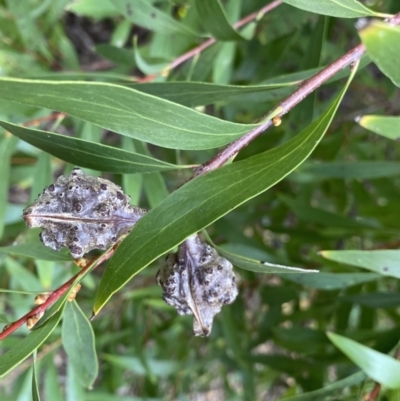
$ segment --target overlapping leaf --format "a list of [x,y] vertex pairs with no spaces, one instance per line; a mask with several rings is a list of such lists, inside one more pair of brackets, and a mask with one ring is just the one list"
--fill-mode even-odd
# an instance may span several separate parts
[[63,345],[69,359],[69,362],[72,366],[81,384],[87,388],[91,387],[98,373],[98,363],[95,348],[95,343],[93,330],[90,323],[79,307],[76,302],[67,303],[64,315],[63,316],[62,333]]
[[324,258],[338,262],[355,266],[361,267],[380,274],[397,278],[400,278],[400,250],[376,250],[372,251],[350,250],[344,251],[321,251],[320,253]]
[[336,17],[347,18],[355,18],[369,16],[379,16],[379,14],[372,11],[356,0],[317,0],[319,1],[311,0],[282,0],[286,3],[295,7],[315,13]]
[[371,378],[384,386],[386,386],[391,389],[396,389],[400,388],[400,362],[389,356],[381,353],[350,339],[334,333],[327,333],[328,337],[333,343],[337,347],[349,358],[365,372]]
[[176,20],[158,8],[154,7],[149,1],[143,0],[109,0],[114,6],[117,12],[121,13],[127,19],[133,23],[153,31],[165,34],[180,34],[193,36],[198,34],[190,28]]
[[76,166],[85,167],[100,171],[112,172],[121,174],[140,173],[146,173],[176,169],[185,166],[179,166],[158,160],[149,156],[127,151],[98,143],[45,131],[20,126],[0,120],[0,125],[16,136],[32,145]]
[[21,340],[10,349],[3,354],[0,360],[0,378],[5,375],[23,360],[33,353],[50,335],[54,330],[58,324],[61,318],[62,310],[60,310],[52,316],[45,324],[36,330],[32,331],[28,336]]
[[237,32],[235,30],[230,24],[219,0],[195,0],[195,4],[198,15],[199,13],[200,20],[204,28],[216,39],[222,41],[235,41],[244,39],[244,37]]
[[200,150],[221,146],[231,142],[255,126],[234,123],[220,120],[174,103],[121,86],[95,82],[47,81],[0,78],[0,99],[61,111],[121,134],[161,146],[170,148]]
[[377,134],[392,140],[400,140],[400,117],[394,116],[365,115],[359,119],[358,123],[363,127]]

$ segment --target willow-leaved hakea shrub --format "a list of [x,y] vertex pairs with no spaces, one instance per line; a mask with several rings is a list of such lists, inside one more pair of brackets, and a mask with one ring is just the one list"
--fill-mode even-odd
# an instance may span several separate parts
[[108,401],[197,399],[240,400],[356,400],[397,399],[400,383],[398,340],[400,334],[399,297],[398,200],[400,196],[399,101],[400,8],[398,1],[324,0],[186,0],[178,2],[143,0],[70,0],[47,2],[34,1],[8,1],[0,3],[0,303],[0,400],[41,400]]

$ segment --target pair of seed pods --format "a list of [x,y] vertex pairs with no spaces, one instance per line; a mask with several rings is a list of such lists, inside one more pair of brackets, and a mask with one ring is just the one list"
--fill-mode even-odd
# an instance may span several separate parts
[[[23,216],[28,227],[42,227],[40,238],[44,245],[56,250],[67,247],[73,258],[77,259],[94,249],[105,250],[129,233],[138,220],[145,214],[146,210],[130,204],[130,197],[124,193],[120,187],[108,180],[87,175],[76,167],[68,176],[59,176],[55,183],[45,188],[36,201],[24,209]],[[194,314],[193,331],[196,336],[207,336],[211,331],[214,316],[219,313],[223,305],[233,303],[238,293],[231,262],[220,256],[213,247],[204,243],[196,233],[185,240],[178,248],[178,252],[167,256],[166,263],[157,274],[157,281],[163,290],[163,298],[166,303],[174,307],[180,315]]]

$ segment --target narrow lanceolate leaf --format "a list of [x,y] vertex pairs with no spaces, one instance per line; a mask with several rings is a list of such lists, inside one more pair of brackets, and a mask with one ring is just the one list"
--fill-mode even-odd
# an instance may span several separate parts
[[50,318],[46,324],[36,330],[32,331],[28,336],[14,344],[13,347],[3,354],[0,359],[0,377],[2,377],[30,355],[47,339],[59,323],[62,314],[62,310],[60,310]]
[[321,273],[301,274],[297,274],[285,275],[284,278],[292,282],[318,289],[325,290],[334,290],[346,288],[359,284],[374,281],[376,281],[380,276],[376,274],[368,273],[331,273],[319,272]]
[[346,264],[361,267],[380,274],[397,278],[400,278],[400,250],[385,250],[365,251],[357,250],[335,251],[328,251],[321,251],[320,255],[327,259]]
[[195,0],[195,4],[197,12],[200,18],[201,23],[207,32],[209,32],[215,39],[222,41],[237,41],[245,38],[235,31],[235,30],[230,24],[219,0]]
[[62,262],[71,261],[71,257],[63,252],[57,252],[45,246],[38,240],[27,243],[14,245],[10,246],[0,247],[0,254],[8,254],[21,256],[36,259],[52,261],[57,261]]
[[274,84],[241,86],[237,85],[219,85],[202,82],[177,82],[147,83],[139,84],[137,83],[125,85],[141,92],[150,94],[185,106],[192,107],[220,102],[241,101],[241,99],[247,99],[250,97],[258,101],[272,101],[280,99],[294,90],[290,87],[296,82],[297,84],[301,81],[290,81],[292,82]]
[[358,372],[339,380],[327,385],[323,388],[306,393],[293,396],[294,397],[285,398],[285,401],[320,401],[327,398],[329,395],[337,393],[341,390],[345,389],[358,384],[366,380],[366,376],[364,372]]
[[394,116],[365,115],[358,120],[358,123],[363,127],[377,134],[392,140],[400,140],[400,117]]
[[326,333],[334,345],[338,348],[361,369],[371,378],[382,385],[392,389],[396,389],[400,388],[400,362],[390,356],[383,354],[368,347],[358,343],[350,339],[334,333]]
[[333,178],[350,179],[370,179],[400,175],[400,162],[380,161],[358,161],[356,162],[331,162],[311,164],[302,167],[293,177],[298,179],[317,180]]
[[237,124],[221,120],[171,102],[122,86],[111,84],[95,82],[47,81],[0,78],[0,99],[16,102],[37,107],[41,107],[64,112],[120,134],[142,140],[157,145],[169,148],[196,150],[215,148],[231,142],[257,125],[251,125]]
[[178,34],[189,35],[193,36],[198,34],[197,33],[162,11],[158,8],[152,6],[150,1],[146,0],[110,0],[113,4],[118,12],[122,14],[127,19],[135,24],[148,29],[152,31],[164,34]]
[[35,351],[33,356],[33,360],[32,379],[32,400],[35,401],[40,401],[40,395],[37,380],[37,370],[36,355],[36,351]]
[[67,304],[63,318],[62,333],[63,346],[68,356],[69,361],[82,385],[88,388],[91,387],[98,373],[98,365],[97,356],[95,350],[95,341],[92,326],[84,314],[75,301]]
[[184,167],[175,165],[158,160],[148,156],[89,141],[45,131],[23,127],[0,120],[0,125],[19,138],[48,153],[74,165],[89,168],[100,171],[104,171],[122,174],[141,173],[146,173],[176,169]]
[[379,21],[374,21],[364,29],[359,32],[360,36],[363,43],[366,47],[369,56],[382,72],[392,80],[394,84],[400,87],[400,70],[398,66],[398,56],[400,53],[400,27],[395,27]]
[[206,237],[207,241],[211,243],[213,247],[217,250],[219,254],[229,260],[233,265],[243,269],[259,273],[283,273],[281,274],[290,273],[317,273],[317,270],[313,270],[287,266],[275,264],[254,259],[233,253],[215,245],[207,235]]
[[311,0],[283,0],[283,2],[298,8],[315,13],[329,16],[345,18],[354,18],[366,16],[379,16],[382,15],[369,9],[356,0],[317,0],[319,1]]
[[100,283],[94,306],[94,312],[98,313],[110,297],[135,275],[154,260],[174,247],[190,235],[202,229],[243,203],[263,192],[281,180],[306,159],[322,138],[330,124],[347,87],[348,83],[329,108],[314,122],[301,133],[288,142],[276,148],[241,161],[227,165],[190,181],[167,197],[164,201],[139,220],[128,237],[124,240],[109,263]]

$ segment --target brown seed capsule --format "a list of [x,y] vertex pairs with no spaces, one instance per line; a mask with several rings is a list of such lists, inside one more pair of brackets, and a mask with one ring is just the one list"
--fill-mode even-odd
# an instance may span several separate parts
[[157,282],[163,289],[163,297],[166,303],[174,307],[180,315],[194,314],[193,331],[196,336],[207,336],[211,331],[214,316],[219,313],[223,305],[232,303],[238,294],[231,263],[217,254],[215,249],[208,245],[203,243],[197,235],[193,235],[178,247],[178,254],[171,254],[167,257],[166,264],[157,274]]
[[23,216],[28,227],[39,227],[43,228],[40,238],[44,245],[48,246],[55,250],[67,247],[74,259],[80,258],[85,254],[94,249],[105,249],[115,244],[118,239],[129,233],[138,220],[144,215],[146,210],[130,205],[128,196],[123,193],[121,188],[108,180],[84,174],[82,170],[75,168],[69,176],[61,176],[43,192],[35,202],[24,210]]

